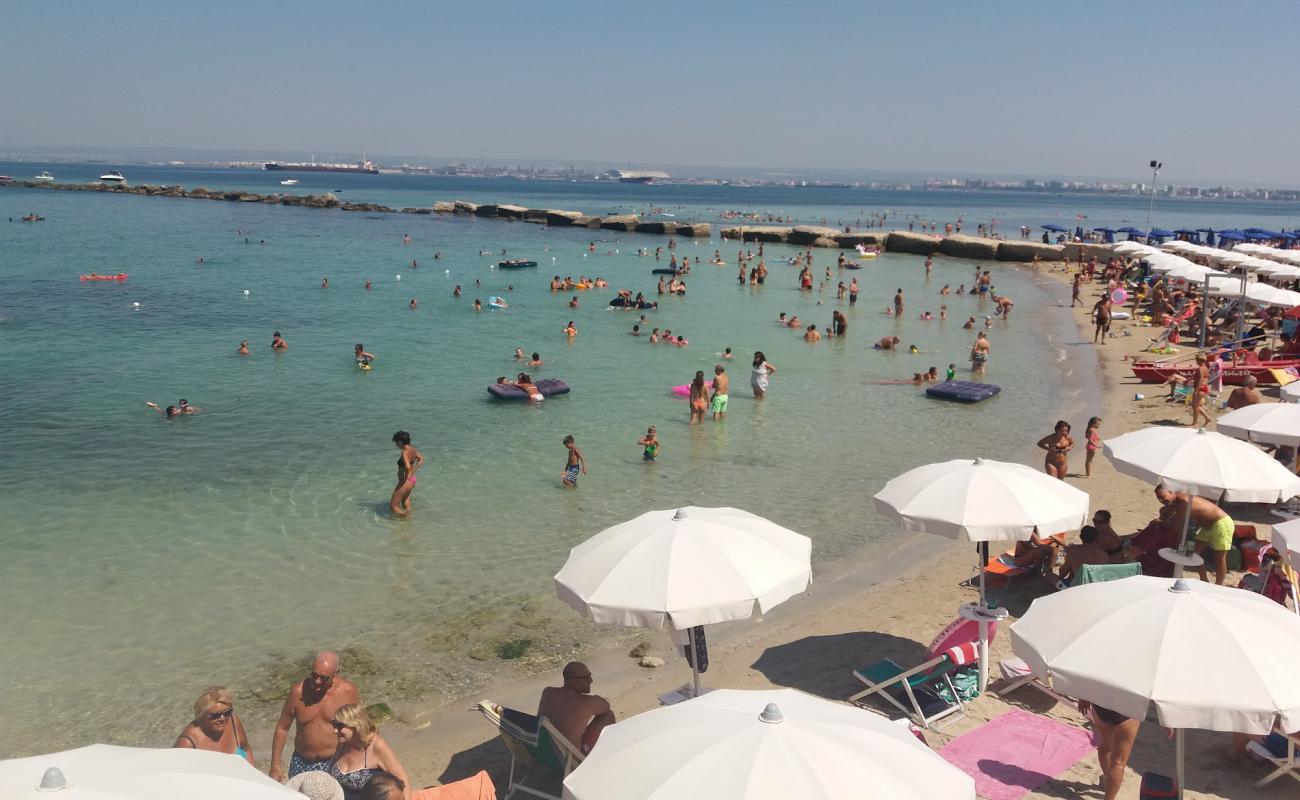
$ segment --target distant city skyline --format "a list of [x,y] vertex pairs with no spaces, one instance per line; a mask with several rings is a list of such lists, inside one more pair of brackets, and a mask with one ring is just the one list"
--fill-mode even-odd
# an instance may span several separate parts
[[640,8],[566,3],[513,7],[388,2],[365,8],[333,1],[172,6],[140,2],[28,4],[2,0],[5,34],[0,153],[102,150],[223,152],[280,157],[392,156],[431,161],[604,164],[684,172],[820,172],[884,176],[1101,179],[1134,183],[1150,182],[1149,159],[1162,160],[1161,184],[1300,187],[1290,131],[1297,127],[1291,33],[1300,21],[1300,4],[1266,0],[1231,8],[1199,0],[1129,4],[1106,0],[1072,8],[1013,0],[992,6],[922,3],[881,6],[835,3],[795,10],[773,3],[721,6],[663,3],[650,15]]

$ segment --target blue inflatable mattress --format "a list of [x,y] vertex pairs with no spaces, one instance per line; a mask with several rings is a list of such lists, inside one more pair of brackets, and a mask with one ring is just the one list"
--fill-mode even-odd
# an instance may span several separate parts
[[[528,396],[525,392],[512,384],[492,384],[486,389],[495,399],[510,400],[527,400]],[[544,397],[549,397],[570,393],[570,387],[562,380],[550,378],[546,378],[535,381],[535,385]]]
[[948,381],[929,386],[926,390],[927,397],[966,403],[977,403],[1000,393],[1000,386],[968,381]]

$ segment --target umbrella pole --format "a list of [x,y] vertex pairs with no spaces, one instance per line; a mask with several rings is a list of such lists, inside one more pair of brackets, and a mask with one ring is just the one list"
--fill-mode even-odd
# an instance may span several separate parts
[[1176,746],[1176,797],[1180,800],[1184,797],[1184,764],[1185,754],[1184,731],[1181,727],[1175,730]]
[[693,658],[691,659],[693,678],[693,697],[698,698],[701,692],[700,679],[700,675],[698,667],[698,655],[693,653]]
[[979,577],[980,599],[980,604],[982,608],[987,608],[987,599],[986,584],[987,578],[985,566],[988,562],[988,542],[981,542],[977,547],[977,570]]

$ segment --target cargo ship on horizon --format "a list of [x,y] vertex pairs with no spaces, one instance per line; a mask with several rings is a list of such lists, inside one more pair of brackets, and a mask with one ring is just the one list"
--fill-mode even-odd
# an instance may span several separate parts
[[328,172],[335,173],[345,173],[378,174],[379,170],[372,162],[364,159],[354,164],[304,162],[306,163],[288,162],[268,162],[264,163],[264,169],[270,171]]

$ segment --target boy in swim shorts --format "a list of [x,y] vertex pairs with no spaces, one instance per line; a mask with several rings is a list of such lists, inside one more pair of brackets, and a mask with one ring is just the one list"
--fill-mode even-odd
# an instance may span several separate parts
[[725,372],[725,368],[720,364],[715,366],[714,372],[713,393],[710,408],[715,421],[720,421],[725,418],[728,405],[729,376]]
[[580,473],[586,474],[585,460],[576,446],[573,435],[569,435],[563,438],[563,443],[568,450],[566,465],[562,478],[562,484],[567,488],[576,488],[577,481]]

